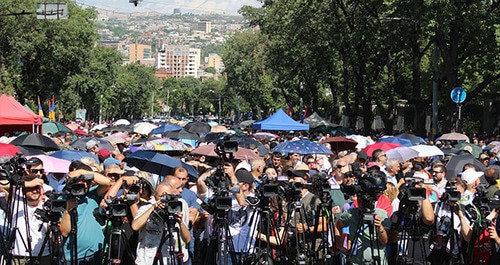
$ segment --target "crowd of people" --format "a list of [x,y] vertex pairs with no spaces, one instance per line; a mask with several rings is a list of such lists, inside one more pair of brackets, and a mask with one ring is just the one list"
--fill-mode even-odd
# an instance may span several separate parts
[[[287,135],[263,141],[264,149],[250,146],[257,156],[251,160],[238,158],[225,145],[229,138],[219,141],[215,148],[219,156],[197,155],[187,152],[175,155],[184,163],[164,175],[153,174],[130,165],[127,159],[134,143],[148,137],[121,132],[124,141],[114,145],[114,150],[100,148],[97,141],[89,140],[84,147],[90,155],[71,162],[67,172],[46,172],[42,159],[34,158],[24,160],[20,157],[2,160],[0,188],[3,219],[0,253],[5,264],[318,264],[499,264],[500,238],[498,234],[500,205],[500,153],[487,147],[491,139],[483,140],[481,154],[477,157],[484,167],[467,162],[456,176],[447,173],[448,156],[430,157],[416,157],[403,162],[390,157],[380,148],[369,156],[362,150],[333,150],[332,154],[304,154],[300,151],[284,153],[270,151],[280,142],[300,140],[304,135]],[[71,149],[75,136],[69,133],[51,136],[62,149]],[[319,143],[327,136],[319,134],[308,138]],[[106,133],[96,131],[94,136],[105,137]],[[192,166],[198,174],[189,173]],[[251,133],[245,131],[246,137],[252,138]]]

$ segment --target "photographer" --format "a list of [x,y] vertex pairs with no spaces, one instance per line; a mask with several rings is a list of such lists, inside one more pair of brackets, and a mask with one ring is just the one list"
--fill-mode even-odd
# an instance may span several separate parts
[[[67,261],[72,260],[78,263],[98,264],[100,260],[98,256],[104,239],[101,226],[93,216],[94,209],[97,208],[102,197],[110,187],[110,179],[99,173],[92,172],[91,168],[80,163],[76,169],[68,173],[68,178],[65,189],[69,193],[71,198],[67,200],[66,211],[64,211],[60,226],[61,233],[66,239],[64,243],[65,254]],[[74,253],[75,243],[77,247],[75,257]],[[92,181],[97,185],[92,187]],[[75,196],[76,192],[80,195]],[[75,240],[75,232],[76,234],[76,243]]]
[[32,174],[24,177],[23,195],[26,197],[26,206],[21,196],[14,196],[15,203],[19,205],[19,210],[13,214],[11,222],[16,224],[16,227],[12,235],[15,239],[11,253],[13,256],[14,264],[34,264],[37,262],[40,264],[50,264],[50,259],[49,246],[46,244],[41,254],[43,241],[48,231],[48,224],[44,223],[35,216],[35,210],[43,208],[42,190],[43,180]]
[[[167,197],[179,194],[179,187],[172,178],[167,178],[165,181],[158,184],[154,198],[150,200],[149,204],[141,206],[132,224],[132,229],[139,232],[139,243],[137,249],[137,253],[136,264],[145,265],[149,265],[154,264],[156,258],[163,258],[163,264],[179,264],[175,261],[168,261],[168,257],[172,256],[181,257],[183,263],[187,262],[189,257],[186,246],[191,240],[188,226],[188,207],[186,202],[180,198],[174,199],[182,204],[181,210],[170,217],[175,218],[175,224],[167,223],[172,220],[165,220],[164,215],[168,205],[172,201],[166,201]],[[173,225],[179,230],[173,232],[173,237],[175,242],[170,242],[174,244],[173,248],[177,251],[180,247],[181,251],[174,253],[169,252],[169,243],[165,239],[166,229]],[[182,242],[176,240],[180,237]]]

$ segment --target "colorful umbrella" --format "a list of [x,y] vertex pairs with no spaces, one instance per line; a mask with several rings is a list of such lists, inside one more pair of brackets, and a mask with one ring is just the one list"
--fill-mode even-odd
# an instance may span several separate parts
[[195,178],[198,178],[198,173],[195,168],[177,159],[162,153],[146,151],[139,150],[126,157],[124,160],[128,165],[133,166],[141,170],[162,176],[165,176],[173,173],[173,169],[179,166],[184,166],[187,170],[189,175]]
[[402,138],[396,137],[385,137],[380,139],[379,138],[378,142],[382,142],[398,144],[402,146],[409,147],[414,145],[410,140]]
[[55,134],[59,132],[73,132],[72,130],[63,124],[58,122],[47,122],[42,124],[42,130],[44,134],[49,134],[47,133],[54,134]]
[[330,143],[332,149],[336,151],[337,153],[341,151],[355,149],[358,144],[355,140],[341,136],[337,136],[335,137],[331,137],[327,138],[321,142],[322,144],[326,143]]
[[87,136],[88,136],[88,133],[87,132],[83,130],[77,129],[78,130],[74,130],[74,133],[78,135]]
[[456,141],[469,141],[469,139],[466,135],[458,133],[452,132],[454,133],[450,133],[444,134],[440,137],[437,139],[441,140]]
[[365,136],[359,135],[349,135],[344,137],[355,140],[358,144],[356,147],[358,149],[363,149],[367,146],[375,143],[373,140]]
[[154,134],[163,134],[172,131],[178,131],[182,129],[182,127],[178,125],[172,124],[164,124],[154,129],[149,133]]
[[39,149],[45,151],[55,151],[60,150],[60,149],[51,138],[45,136],[37,133],[30,133],[32,134],[23,135],[16,138],[12,141],[10,143],[15,145],[22,146],[33,147],[31,148]]
[[14,156],[18,153],[22,153],[20,149],[19,151],[19,148],[12,144],[10,144],[0,143],[0,157],[7,156]]
[[109,136],[103,137],[102,139],[112,142],[114,142],[115,144],[119,144],[127,142],[121,137],[113,135],[111,135]]
[[75,141],[72,145],[73,148],[86,151],[86,143],[92,140],[96,141],[99,148],[100,149],[107,149],[112,152],[114,151],[114,148],[112,144],[108,140],[101,138],[92,137],[88,137],[86,138],[81,138]]
[[74,131],[75,130],[79,129],[79,125],[75,123],[70,123],[66,124],[66,126],[67,127],[72,130]]
[[36,155],[32,156],[27,156],[28,159],[35,157],[40,159],[43,163],[43,167],[45,171],[45,172],[52,173],[68,173],[69,169],[70,161],[46,155]]
[[162,139],[159,139],[148,141],[142,144],[139,148],[139,150],[158,151],[189,151],[188,147],[183,143],[179,141],[174,140],[165,138],[160,138]]
[[311,154],[328,154],[332,155],[333,153],[326,146],[307,140],[298,140],[296,141],[292,141],[280,143],[276,147],[271,150],[272,152],[285,153],[296,153],[304,155]]
[[382,142],[377,142],[377,143],[370,145],[369,145],[364,149],[368,156],[371,157],[374,151],[378,149],[380,149],[386,152],[389,150],[402,146],[398,144],[397,144]]
[[444,154],[442,150],[435,146],[431,145],[417,145],[410,147],[410,148],[418,152],[418,157],[429,157],[440,156],[444,156]]
[[399,163],[403,163],[418,156],[418,152],[414,150],[409,147],[398,147],[387,151],[386,154],[389,159],[397,159]]
[[85,157],[89,157],[93,159],[98,163],[100,163],[99,162],[98,158],[94,155],[90,153],[84,151],[76,150],[61,150],[53,153],[49,155],[49,156],[69,161],[72,161],[79,160]]
[[469,143],[459,143],[454,146],[454,147],[460,150],[465,150],[472,154],[477,159],[482,152],[483,151],[482,148],[476,145]]
[[[256,153],[249,149],[239,147],[237,153],[236,151],[233,155],[235,159],[243,160],[247,160],[258,159],[259,157]],[[218,157],[217,153],[215,151],[216,145],[204,145],[198,147],[190,153],[196,155],[202,155],[212,157]]]

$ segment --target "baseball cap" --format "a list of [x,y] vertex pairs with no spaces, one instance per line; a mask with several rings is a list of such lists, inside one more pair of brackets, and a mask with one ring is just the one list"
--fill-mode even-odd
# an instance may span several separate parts
[[102,148],[104,149],[100,149],[98,152],[98,155],[104,157],[102,158],[107,158],[112,154],[111,151],[107,150],[109,149]]
[[236,171],[235,175],[236,175],[237,180],[240,182],[248,183],[249,184],[253,184],[255,179],[254,178],[252,174],[248,171],[243,169]]
[[94,140],[89,140],[86,144],[86,149],[88,150],[94,147],[94,146],[98,145],[98,142]]
[[295,169],[290,169],[286,171],[286,174],[290,177],[294,176],[304,178],[309,171],[310,170],[308,166],[304,164],[298,164]]
[[111,157],[110,157],[106,159],[105,159],[103,163],[105,169],[109,166],[113,164],[117,165],[121,163],[121,161]]
[[475,171],[473,168],[470,168],[462,172],[461,177],[466,183],[468,185],[469,185],[475,182],[480,177],[484,175],[484,173]]

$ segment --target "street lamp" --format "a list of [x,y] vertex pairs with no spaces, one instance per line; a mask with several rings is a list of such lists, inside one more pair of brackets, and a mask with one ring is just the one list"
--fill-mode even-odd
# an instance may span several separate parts
[[99,124],[100,124],[104,123],[102,121],[102,112],[103,96],[101,93],[100,97],[100,101],[99,116]]
[[213,93],[218,95],[218,122],[220,125],[221,117],[221,113],[222,109],[221,102],[221,93],[216,92],[213,90],[209,90],[209,92]]

